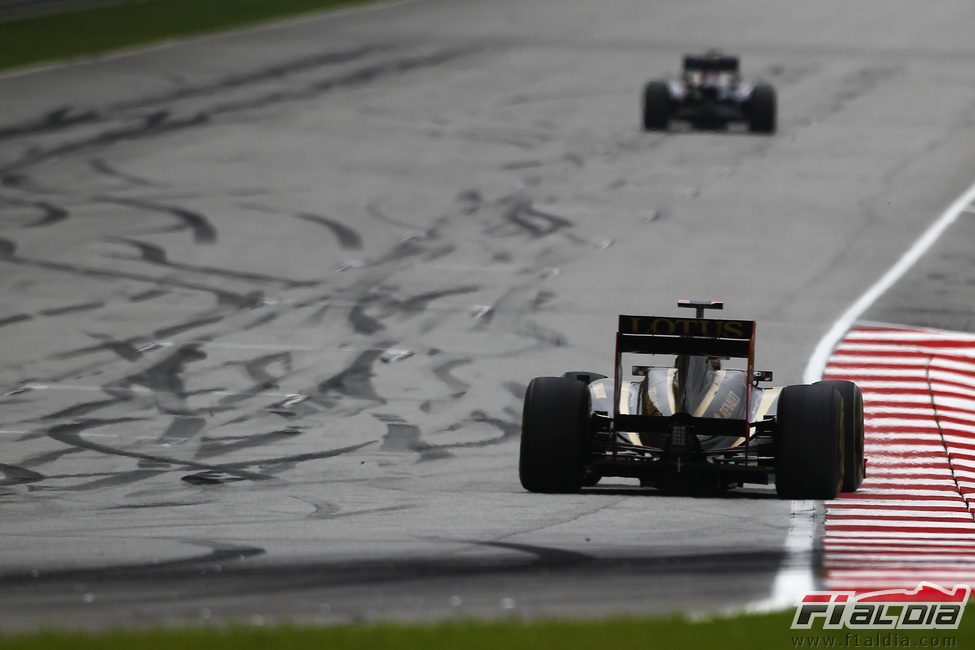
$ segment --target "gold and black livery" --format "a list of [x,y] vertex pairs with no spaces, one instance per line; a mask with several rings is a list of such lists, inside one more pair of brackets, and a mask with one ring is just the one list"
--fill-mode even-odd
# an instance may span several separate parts
[[[831,499],[842,491],[856,491],[864,477],[862,394],[852,382],[827,381],[781,388],[764,386],[772,380],[772,372],[754,370],[756,322],[747,320],[704,318],[704,311],[723,309],[722,302],[679,300],[678,306],[696,310],[694,318],[619,315],[613,377],[593,372],[571,371],[560,377],[540,377],[531,381],[526,393],[522,427],[520,477],[526,490],[542,492],[569,492],[596,485],[603,477],[637,477],[643,486],[690,487],[701,485],[737,487],[746,483],[775,484],[779,496],[790,498]],[[673,360],[665,365],[624,364],[625,358]],[[730,360],[739,360],[736,368],[724,367]]]

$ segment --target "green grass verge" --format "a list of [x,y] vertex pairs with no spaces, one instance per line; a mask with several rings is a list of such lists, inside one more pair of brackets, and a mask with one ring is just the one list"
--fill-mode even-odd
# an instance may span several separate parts
[[115,50],[191,35],[222,30],[315,11],[365,3],[370,0],[146,0],[86,9],[13,19],[0,22],[0,71],[46,62],[86,57]]
[[893,631],[852,632],[790,631],[791,612],[691,622],[682,618],[637,619],[625,618],[597,621],[469,622],[422,625],[395,624],[323,627],[285,626],[265,628],[240,627],[174,630],[120,631],[98,634],[56,632],[0,637],[0,648],[23,650],[132,650],[233,648],[237,650],[279,649],[286,650],[361,650],[515,650],[632,649],[729,650],[783,650],[788,648],[927,647],[975,649],[975,613],[964,618],[961,629],[917,632]]

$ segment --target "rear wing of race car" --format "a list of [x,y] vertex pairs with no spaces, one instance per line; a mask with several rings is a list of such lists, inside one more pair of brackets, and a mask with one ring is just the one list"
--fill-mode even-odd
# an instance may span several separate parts
[[[700,317],[706,308],[722,308],[722,303],[694,303],[682,300],[680,306],[697,308],[697,318],[620,315],[616,341],[613,429],[617,431],[646,432],[665,432],[671,430],[678,418],[691,434],[697,432],[718,435],[748,436],[750,425],[748,420],[719,419],[694,417],[685,411],[683,402],[682,371],[682,358],[685,364],[688,356],[709,356],[747,359],[747,377],[754,377],[755,321],[709,319]],[[676,416],[620,414],[621,388],[623,381],[622,354],[628,354],[677,355],[678,404]],[[751,382],[746,383],[746,404],[751,404]]]
[[726,55],[685,55],[683,59],[683,67],[685,71],[698,71],[705,70],[719,72],[738,73],[739,69],[739,61],[738,57]]

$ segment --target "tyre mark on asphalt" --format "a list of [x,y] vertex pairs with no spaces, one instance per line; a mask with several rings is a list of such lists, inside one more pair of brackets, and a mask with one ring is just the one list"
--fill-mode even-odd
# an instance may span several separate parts
[[314,510],[304,518],[314,520],[322,520],[356,516],[368,514],[373,514],[402,511],[416,508],[417,506],[409,504],[404,504],[347,511],[343,511],[342,507],[338,504],[330,502],[315,502],[306,498],[298,497],[294,497],[298,500],[311,506]]
[[0,238],[0,261],[18,265],[113,281],[121,279],[209,293],[215,296],[219,305],[236,307],[242,309],[254,306],[254,294],[241,295],[226,290],[197,283],[162,278],[149,275],[79,266],[65,263],[19,257],[16,252],[17,245],[11,240]]
[[403,300],[396,305],[399,309],[409,312],[416,312],[426,310],[430,302],[446,297],[474,293],[481,290],[481,287],[477,285],[464,285],[457,287],[437,290],[433,290],[419,294]]
[[[92,441],[83,437],[82,433],[88,429],[128,422],[145,421],[145,419],[128,417],[109,419],[83,419],[73,423],[55,426],[46,432],[47,436],[63,444],[98,452],[105,454],[152,461],[202,470],[225,471],[238,477],[253,480],[266,480],[274,478],[267,474],[252,472],[236,468],[239,466],[220,466],[160,455],[120,449]],[[239,465],[245,467],[252,463]]]
[[105,237],[106,240],[123,244],[133,247],[139,252],[139,258],[124,257],[120,255],[112,255],[116,259],[139,259],[146,263],[160,266],[171,269],[225,277],[238,280],[283,284],[288,287],[301,287],[314,286],[317,282],[278,277],[260,273],[241,271],[209,266],[192,265],[170,261],[165,250],[160,246],[142,241],[119,237]]
[[403,221],[398,220],[390,216],[380,205],[382,199],[377,198],[369,201],[365,207],[367,214],[373,218],[384,223],[411,230],[418,231],[419,229],[416,225]]
[[388,415],[377,415],[376,417],[386,423],[387,431],[382,440],[381,451],[396,452],[414,452],[419,454],[419,462],[448,458],[453,455],[441,446],[422,441],[419,427],[401,420],[398,416]]
[[[155,202],[137,199],[103,196],[95,197],[95,201],[140,209],[157,213],[167,214],[178,220],[182,226],[192,231],[195,242],[201,244],[214,244],[217,240],[217,231],[206,216],[199,212],[182,207]],[[166,258],[163,254],[163,263]]]
[[17,314],[8,317],[0,318],[0,327],[4,327],[10,325],[31,320],[33,319],[33,315],[27,314],[22,313],[21,314]]
[[22,226],[26,228],[34,228],[52,226],[67,220],[70,216],[69,210],[61,206],[47,201],[27,200],[10,197],[0,197],[0,203],[31,208],[40,212],[40,217],[33,221]]
[[165,186],[147,179],[120,171],[111,165],[106,160],[99,158],[93,158],[88,161],[91,169],[100,174],[123,181],[129,185],[138,187],[155,188],[160,188]]
[[530,200],[517,197],[511,197],[502,203],[505,219],[528,233],[532,238],[538,238],[553,234],[563,229],[573,227],[572,222],[560,216],[536,209]]
[[167,103],[183,99],[212,95],[220,95],[227,91],[267,81],[277,81],[291,74],[310,71],[321,67],[350,62],[370,55],[394,51],[400,48],[389,44],[379,45],[358,46],[351,49],[317,54],[293,59],[284,63],[258,68],[243,74],[234,75],[211,82],[182,88],[121,103],[112,108],[116,110],[127,110]]
[[[374,54],[395,50],[392,45],[373,45],[297,58],[284,63],[267,66],[242,74],[221,78],[215,81],[150,95],[112,105],[100,111],[69,106],[58,107],[43,114],[38,118],[7,126],[0,127],[0,139],[10,139],[33,135],[41,135],[53,133],[75,126],[107,121],[120,113],[185,99],[220,94],[226,91],[268,81],[275,81],[292,74],[312,70],[316,68],[343,63]],[[143,179],[127,175],[115,174],[112,168],[100,164],[96,171],[118,176],[132,182],[147,182]]]
[[376,333],[385,329],[381,321],[370,316],[365,311],[367,306],[377,301],[377,296],[366,295],[358,300],[349,312],[348,319],[351,326],[356,333],[366,335],[371,335]]
[[473,285],[467,285],[453,288],[434,290],[400,300],[387,293],[383,294],[371,293],[364,295],[358,299],[349,312],[349,321],[355,332],[366,335],[372,335],[387,328],[379,318],[372,316],[365,311],[372,305],[378,305],[384,317],[397,313],[410,314],[420,313],[428,309],[429,303],[444,297],[467,294],[479,291],[481,287]]
[[182,444],[188,441],[205,429],[207,422],[205,418],[198,416],[191,416],[177,415],[171,419],[170,423],[158,440],[158,444],[167,445],[177,445]]
[[141,358],[142,354],[136,346],[138,339],[122,340],[115,340],[100,334],[89,334],[87,335],[101,342],[96,344],[56,353],[52,358],[62,360],[72,359],[91,354],[107,351],[111,352],[121,359],[128,361],[135,361]]
[[[133,484],[164,474],[168,470],[148,469],[136,469],[131,471],[113,472],[107,476],[90,481],[69,486],[58,486],[58,490],[64,492],[82,492],[110,488],[115,488]],[[68,477],[48,476],[47,479],[52,480]]]
[[[66,591],[74,585],[100,578],[100,598],[88,607],[128,601],[135,585],[151,580],[169,586],[166,598],[190,601],[197,598],[219,603],[221,598],[239,598],[243,595],[271,598],[275,594],[299,594],[339,588],[350,585],[371,586],[406,584],[421,580],[470,580],[511,576],[544,576],[552,570],[552,563],[570,563],[567,568],[580,568],[579,579],[598,575],[603,579],[643,577],[649,580],[666,576],[716,576],[728,581],[774,572],[781,564],[784,555],[781,549],[761,549],[713,553],[690,553],[663,549],[647,554],[637,554],[587,560],[559,555],[559,549],[535,546],[533,554],[529,548],[498,549],[517,551],[493,556],[451,556],[438,549],[436,554],[414,557],[329,561],[277,562],[272,566],[256,563],[231,561],[260,555],[260,549],[236,555],[230,552],[218,557],[184,559],[167,562],[34,572],[19,572],[0,575],[0,586],[8,589]],[[475,542],[435,540],[458,546]],[[340,597],[341,592],[333,592],[330,597]],[[11,602],[19,594],[11,593]],[[199,580],[202,572],[207,580]]]
[[333,449],[282,456],[261,458],[238,462],[234,462],[215,465],[212,469],[219,471],[237,471],[241,468],[259,466],[263,473],[258,476],[268,477],[289,469],[299,463],[315,460],[321,460],[336,457],[359,450],[371,445],[376,444],[377,440],[370,440],[364,442]]
[[337,406],[342,398],[347,398],[372,402],[378,404],[385,404],[386,400],[377,393],[372,383],[372,378],[374,374],[373,366],[382,354],[384,349],[390,346],[393,342],[382,342],[377,345],[377,349],[372,349],[362,352],[354,359],[350,365],[338,373],[318,384],[311,399],[329,409]]
[[[278,353],[264,355],[242,363],[235,361],[233,365],[243,365],[247,376],[254,382],[250,387],[232,395],[223,396],[218,402],[219,405],[230,405],[259,396],[266,391],[277,388],[280,379],[292,372],[292,356],[290,352],[285,351]],[[282,371],[275,375],[268,370],[271,365],[280,365]]]
[[278,312],[270,311],[259,316],[250,322],[240,327],[241,331],[247,331],[260,328],[277,319],[281,314]]
[[170,292],[160,289],[152,289],[129,295],[128,300],[135,303],[149,301],[166,295]]
[[473,410],[465,420],[446,427],[442,431],[447,432],[462,431],[468,428],[471,424],[486,423],[498,429],[502,433],[498,437],[465,442],[451,443],[439,445],[440,447],[449,449],[466,448],[479,448],[499,444],[520,438],[521,431],[520,414],[512,412],[509,408],[505,408],[506,413],[514,419],[510,421],[491,416],[481,410]]
[[353,229],[338,221],[324,217],[320,215],[309,213],[297,213],[295,216],[300,219],[326,227],[336,238],[343,249],[350,250],[359,250],[363,248],[363,243],[361,235]]
[[537,560],[537,566],[551,568],[565,568],[577,566],[595,561],[595,556],[589,554],[551,547],[496,541],[485,541],[465,540],[469,544],[516,551],[534,556]]
[[2,478],[0,478],[0,486],[6,486],[24,484],[42,481],[45,477],[39,473],[24,467],[0,463],[0,474],[2,474]]
[[454,377],[451,373],[453,369],[473,363],[471,358],[461,358],[444,362],[434,367],[433,374],[449,388],[451,397],[458,398],[464,395],[470,387],[470,384]]
[[302,433],[300,428],[286,428],[263,433],[245,435],[222,437],[217,438],[208,436],[201,439],[200,444],[193,458],[204,459],[250,448],[271,444],[292,438]]
[[442,429],[441,432],[454,432],[468,430],[472,424],[486,423],[499,429],[501,433],[499,437],[462,442],[442,443],[431,443],[423,440],[421,430],[416,426],[405,421],[396,414],[376,414],[375,417],[386,424],[387,432],[382,440],[381,450],[392,452],[414,452],[419,454],[419,461],[437,460],[452,457],[451,450],[479,448],[500,444],[520,437],[520,424],[489,416],[484,411],[473,410],[468,418]]
[[[173,116],[169,110],[161,109],[139,117],[135,123],[105,129],[93,135],[57,144],[46,148],[36,147],[28,149],[17,159],[0,168],[0,174],[15,172],[58,156],[105,147],[119,141],[141,139],[206,125],[215,117],[274,106],[278,104],[312,99],[336,90],[370,83],[389,77],[395,77],[412,71],[441,65],[483,51],[483,47],[467,46],[445,49],[425,54],[401,57],[388,61],[363,66],[351,72],[307,83],[301,88],[266,92],[243,99],[216,103],[208,108],[194,111],[189,116]],[[149,104],[158,103],[152,100],[141,100]]]
[[34,147],[27,150],[17,159],[9,163],[0,170],[6,173],[15,172],[54,158],[77,152],[111,145],[119,141],[156,136],[209,123],[209,116],[204,112],[198,112],[187,117],[171,120],[166,113],[155,113],[138,120],[136,123],[104,130],[95,135],[57,144],[48,148]]
[[[225,315],[221,314],[203,316],[155,330],[151,333],[150,340],[166,340],[172,337],[209,325],[219,323],[224,319]],[[242,295],[240,298],[241,309],[253,308],[263,295],[258,292],[252,292],[254,293]],[[208,341],[208,337],[201,337],[200,343]]]
[[484,51],[482,46],[449,47],[430,53],[399,57],[391,60],[363,66],[350,72],[312,82],[300,88],[274,91],[254,97],[217,104],[208,110],[209,115],[219,115],[274,106],[279,104],[306,100],[319,97],[335,90],[362,85],[390,77],[397,77],[412,71],[439,66]]
[[[76,312],[88,311],[104,307],[105,303],[101,301],[91,301],[93,302],[81,303],[44,309],[37,312],[37,316],[48,317],[54,317]],[[35,319],[35,315],[27,314],[22,313],[0,319],[0,327],[1,327]]]
[[219,565],[223,563],[259,556],[267,553],[264,549],[253,546],[226,544],[221,542],[204,542],[193,540],[183,540],[188,544],[209,547],[210,551],[202,555],[192,557],[143,563],[121,564],[69,569],[41,570],[32,570],[28,572],[12,572],[0,573],[0,586],[14,586],[19,584],[38,585],[46,582],[67,581],[75,582],[101,579],[122,575],[146,577],[175,569],[188,568],[198,569],[201,565]]
[[903,71],[901,67],[887,66],[867,67],[857,70],[837,85],[832,95],[832,104],[826,108],[827,115],[841,112],[848,104],[873,91],[882,83],[894,77]]
[[542,325],[530,319],[523,319],[517,328],[516,333],[535,340],[547,347],[557,348],[566,346],[568,343],[564,335],[554,329]]
[[42,421],[75,418],[86,415],[101,409],[114,405],[119,402],[115,399],[97,400],[83,403],[79,403],[40,417],[38,420]]
[[96,120],[99,116],[95,110],[79,110],[71,106],[62,106],[47,112],[36,119],[8,126],[0,127],[0,139],[10,139],[53,132],[81,124],[86,124]]
[[49,317],[57,316],[85,311],[99,309],[105,306],[104,301],[89,301],[91,302],[80,303],[41,310],[39,314]]
[[[51,451],[35,454],[23,460],[20,464],[27,467],[42,467],[47,464],[52,463],[67,455],[80,453],[86,450],[75,447],[66,447]],[[46,432],[42,432],[41,435],[46,435]]]
[[[185,400],[185,383],[181,375],[188,364],[205,359],[207,355],[200,350],[198,344],[186,344],[179,347],[160,361],[140,372],[128,376],[105,387],[107,389],[129,389],[133,385],[142,385],[150,391],[160,413],[179,416],[192,416],[196,415],[187,406]],[[167,431],[172,431],[174,435],[198,427],[197,423],[187,420],[179,425],[175,420]]]

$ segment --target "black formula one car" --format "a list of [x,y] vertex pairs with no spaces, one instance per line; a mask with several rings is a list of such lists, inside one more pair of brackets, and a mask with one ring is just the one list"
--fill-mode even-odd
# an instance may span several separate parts
[[683,120],[698,128],[723,128],[732,123],[744,122],[751,132],[772,134],[776,129],[776,95],[773,86],[763,83],[752,84],[741,81],[739,73],[739,58],[711,51],[701,55],[684,55],[683,72],[680,81],[650,81],[645,88],[643,102],[643,123],[645,130],[667,130],[672,120]]
[[[723,309],[722,302],[680,300],[678,306],[696,309],[696,318],[619,315],[614,372],[613,379],[594,372],[576,371],[557,377],[537,377],[529,383],[524,402],[519,469],[521,483],[529,492],[574,492],[597,483],[602,477],[639,477],[641,484],[666,490],[727,489],[749,483],[774,484],[780,497],[798,499],[832,499],[840,492],[857,491],[865,475],[863,408],[861,390],[851,381],[824,381],[781,388],[760,386],[772,380],[772,372],[754,370],[755,321],[704,319],[704,309]],[[645,361],[647,355],[667,358],[667,364],[624,366],[624,358]]]

